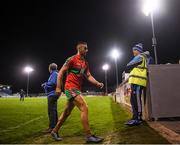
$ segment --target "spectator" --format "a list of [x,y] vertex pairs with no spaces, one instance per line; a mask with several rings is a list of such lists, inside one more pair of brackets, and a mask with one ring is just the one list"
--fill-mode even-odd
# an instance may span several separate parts
[[24,101],[25,93],[23,89],[21,89],[19,93],[20,95],[20,101]]
[[57,101],[59,97],[60,96],[57,96],[55,92],[56,86],[57,74],[58,76],[57,65],[55,63],[51,63],[49,66],[50,77],[49,77],[48,81],[42,84],[42,86],[44,89],[47,96],[48,104],[48,110],[49,124],[49,128],[44,131],[46,133],[50,133],[55,126],[57,122],[58,118],[57,107]]
[[143,53],[143,47],[141,43],[136,45],[132,48],[132,49],[134,57],[127,65],[126,70],[130,72],[128,83],[131,85],[131,96],[130,100],[132,109],[133,115],[132,119],[127,122],[126,125],[132,126],[136,125],[140,125],[142,122],[142,103],[141,98],[142,92],[146,86],[147,82],[147,54],[145,53]]

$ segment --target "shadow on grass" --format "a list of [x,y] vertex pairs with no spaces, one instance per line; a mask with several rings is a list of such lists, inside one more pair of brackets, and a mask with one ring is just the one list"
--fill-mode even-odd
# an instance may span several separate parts
[[116,143],[120,144],[124,143],[133,144],[164,144],[169,143],[168,141],[158,134],[158,133],[148,126],[146,122],[138,126],[129,127],[124,124],[128,119],[130,119],[131,114],[118,104],[116,103],[115,103],[112,99],[111,104],[112,113],[114,121],[115,129],[114,133],[111,134],[111,138],[110,143]]

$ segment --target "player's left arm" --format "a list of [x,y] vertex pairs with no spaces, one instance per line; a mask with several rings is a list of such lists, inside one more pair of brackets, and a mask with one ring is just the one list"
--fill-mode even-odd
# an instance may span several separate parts
[[88,81],[94,85],[100,88],[103,88],[104,84],[96,80],[91,74],[89,70],[89,69],[88,67],[85,73],[85,76]]

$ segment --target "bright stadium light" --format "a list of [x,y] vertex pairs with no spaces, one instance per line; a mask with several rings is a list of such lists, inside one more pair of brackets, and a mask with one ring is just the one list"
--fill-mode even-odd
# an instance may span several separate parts
[[147,16],[151,13],[158,10],[160,7],[160,0],[143,0],[143,5],[142,12]]
[[119,57],[119,51],[115,48],[114,48],[111,53],[111,57],[114,59],[120,58]]
[[120,55],[119,51],[115,48],[111,51],[111,56],[114,60],[115,61],[116,73],[116,87],[118,87],[118,72],[117,59],[118,59]]
[[29,86],[29,81],[30,73],[34,71],[34,69],[32,67],[28,66],[27,65],[24,69],[24,72],[27,73],[27,96],[28,98]]
[[109,65],[108,64],[104,64],[102,67],[103,71],[104,69],[105,75],[105,93],[107,96],[108,92],[107,81],[107,72],[109,68]]
[[33,68],[29,66],[27,66],[24,68],[24,72],[29,73],[33,71]]
[[104,64],[102,68],[104,71],[105,69],[105,71],[109,69],[109,65],[108,64]]
[[158,64],[157,54],[157,50],[156,45],[157,47],[157,41],[155,33],[154,22],[154,12],[158,10],[160,7],[159,8],[160,4],[160,0],[141,0],[143,1],[143,5],[142,12],[147,16],[151,15],[149,16],[151,17],[152,33],[153,37],[152,38],[152,45],[154,49],[155,63],[156,64]]

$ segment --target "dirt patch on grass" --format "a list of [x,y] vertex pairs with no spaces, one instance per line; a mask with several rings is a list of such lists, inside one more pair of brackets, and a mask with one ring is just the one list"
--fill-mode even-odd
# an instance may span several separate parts
[[84,144],[85,142],[84,137],[82,136],[65,136],[61,137],[64,139],[61,141],[54,141],[51,136],[50,134],[43,134],[39,135],[37,137],[37,135],[30,138],[24,141],[26,142],[23,143],[30,144]]

